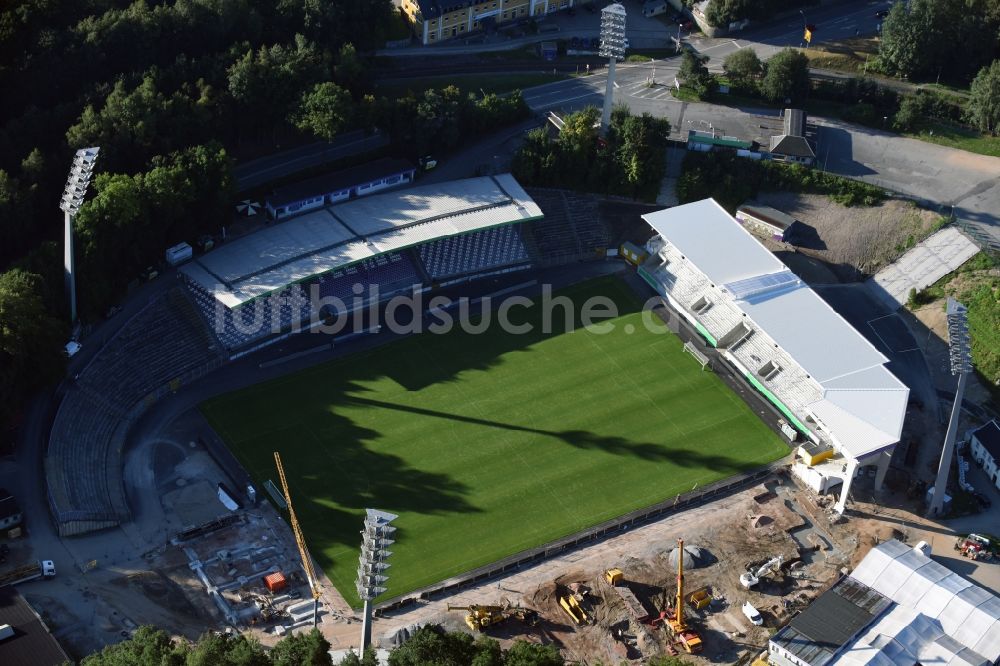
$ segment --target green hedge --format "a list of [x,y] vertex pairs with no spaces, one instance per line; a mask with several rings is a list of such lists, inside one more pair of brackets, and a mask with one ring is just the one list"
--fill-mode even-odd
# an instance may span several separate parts
[[876,186],[794,164],[788,164],[742,158],[729,151],[715,151],[707,153],[690,152],[685,156],[682,173],[677,185],[677,194],[680,202],[685,203],[711,197],[730,211],[762,191],[781,190],[822,194],[845,206],[874,205],[885,199],[885,192]]

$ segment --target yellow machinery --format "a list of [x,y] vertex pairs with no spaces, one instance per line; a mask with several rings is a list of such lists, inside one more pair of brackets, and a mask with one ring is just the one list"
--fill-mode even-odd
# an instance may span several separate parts
[[712,599],[709,587],[703,587],[688,595],[688,601],[693,609],[700,610],[706,607],[711,603]]
[[688,653],[696,653],[702,650],[702,642],[699,634],[687,625],[684,618],[683,573],[684,545],[683,539],[678,539],[678,558],[677,591],[674,606],[667,618],[667,626],[670,631]]
[[453,606],[449,604],[447,607],[448,611],[468,611],[465,617],[465,621],[468,627],[474,631],[483,631],[488,627],[501,622],[509,618],[514,617],[528,626],[535,626],[538,622],[538,612],[528,608],[492,605]]
[[291,526],[314,601],[313,614],[313,627],[317,627],[320,591],[316,574],[299,524],[293,506],[286,478],[280,456],[278,452],[274,452],[275,461],[286,503],[288,508]]
[[623,572],[617,568],[613,568],[605,571],[604,575],[606,582],[612,586],[617,586],[623,579]]
[[559,604],[573,620],[575,624],[580,625],[586,624],[589,619],[586,613],[580,605],[575,596],[569,595],[559,597]]

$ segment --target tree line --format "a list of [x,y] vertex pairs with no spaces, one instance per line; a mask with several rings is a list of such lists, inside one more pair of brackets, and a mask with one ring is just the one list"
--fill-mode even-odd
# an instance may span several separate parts
[[[80,666],[333,666],[329,644],[318,630],[286,636],[268,651],[255,639],[242,634],[207,633],[194,643],[174,640],[165,632],[149,626],[139,628],[131,638],[84,658]],[[504,650],[495,639],[481,635],[475,638],[465,632],[446,632],[438,626],[432,625],[419,628],[406,642],[390,651],[388,658],[388,666],[563,666],[565,662],[557,647],[517,640]],[[349,654],[339,662],[339,666],[378,666],[375,651],[369,650],[362,656]],[[654,657],[645,662],[650,666],[684,666],[688,662],[676,657]]]
[[[0,90],[5,91],[0,116],[0,449],[9,447],[26,395],[59,377],[62,365],[60,349],[70,334],[62,272],[61,214],[57,206],[75,148],[101,146],[97,175],[77,219],[80,314],[85,322],[102,316],[146,266],[158,262],[167,246],[217,232],[231,216],[233,157],[262,155],[288,144],[312,139],[329,140],[348,129],[377,127],[390,134],[393,152],[410,157],[457,148],[463,136],[490,131],[528,116],[528,108],[519,94],[504,97],[463,95],[453,88],[388,100],[372,95],[369,52],[380,44],[394,13],[390,0],[337,0],[333,2],[289,2],[285,0],[179,0],[167,4],[140,0],[81,0],[69,4],[40,0],[11,0],[0,7]],[[40,336],[38,322],[45,322],[47,333]]]
[[512,173],[524,184],[548,187],[556,187],[626,196],[651,200],[655,198],[666,171],[665,157],[670,128],[669,121],[645,113],[639,116],[632,115],[626,106],[616,106],[613,110],[607,135],[601,138],[599,129],[600,111],[592,106],[564,117],[564,126],[553,140],[547,127],[530,131],[512,161]]

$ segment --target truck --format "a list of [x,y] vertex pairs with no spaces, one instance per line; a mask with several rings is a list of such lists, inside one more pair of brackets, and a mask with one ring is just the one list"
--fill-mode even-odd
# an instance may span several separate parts
[[56,570],[53,561],[49,560],[42,560],[29,564],[1,573],[0,574],[0,587],[8,585],[14,585],[42,578],[50,578],[56,576]]

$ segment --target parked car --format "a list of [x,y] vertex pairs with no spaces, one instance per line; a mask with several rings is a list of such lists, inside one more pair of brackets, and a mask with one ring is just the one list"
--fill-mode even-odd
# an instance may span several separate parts
[[975,500],[979,503],[982,508],[986,509],[990,508],[992,503],[989,497],[981,492],[976,491],[972,493]]
[[879,10],[875,12],[875,17],[879,19],[883,19],[886,18],[889,14],[889,10]]
[[763,618],[757,609],[748,601],[742,605],[742,611],[744,614],[754,625],[759,626],[763,625]]

